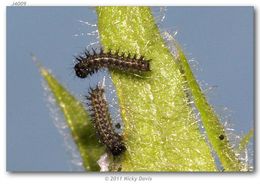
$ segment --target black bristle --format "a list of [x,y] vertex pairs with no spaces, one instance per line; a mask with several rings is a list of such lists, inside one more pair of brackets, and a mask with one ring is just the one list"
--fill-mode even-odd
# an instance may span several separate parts
[[[117,52],[113,55],[121,56],[120,55],[120,50],[119,49],[115,51]],[[111,49],[111,51],[112,56],[113,54]]]
[[95,50],[95,49],[92,48],[92,51],[95,56],[97,54]]
[[77,57],[76,56],[76,60],[80,62],[81,62],[81,59]]
[[84,53],[85,53],[86,57],[89,57],[90,56],[90,52],[86,49]]

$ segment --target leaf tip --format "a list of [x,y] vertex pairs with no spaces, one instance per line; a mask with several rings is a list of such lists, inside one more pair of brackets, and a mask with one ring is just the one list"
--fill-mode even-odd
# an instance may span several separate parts
[[34,64],[39,68],[43,76],[45,72],[46,75],[47,71],[42,67],[42,65],[40,61],[36,56],[35,54],[31,52],[30,55]]

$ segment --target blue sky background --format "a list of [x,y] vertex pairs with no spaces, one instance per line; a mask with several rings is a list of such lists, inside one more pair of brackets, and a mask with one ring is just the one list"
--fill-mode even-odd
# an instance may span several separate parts
[[[43,65],[52,71],[56,78],[76,96],[81,99],[86,90],[88,83],[75,77],[73,73],[73,56],[82,52],[85,47],[91,43],[97,41],[96,37],[86,34],[96,30],[96,28],[80,23],[79,20],[96,24],[96,16],[93,8],[83,7],[7,7],[7,14],[7,171],[76,171],[82,169],[73,162],[73,157],[68,144],[64,143],[64,138],[60,133],[61,129],[56,128],[47,105],[48,101],[43,89],[42,82],[38,69],[33,63],[30,56],[32,52],[40,59]],[[160,25],[160,29],[165,29],[172,32],[178,31],[176,38],[183,47],[189,59],[195,59],[197,63],[192,62],[191,66],[195,65],[194,71],[198,80],[207,91],[208,99],[222,118],[225,118],[238,134],[244,134],[254,126],[253,109],[253,82],[254,76],[253,49],[253,7],[167,7],[165,20]],[[157,7],[155,15],[160,15]]]

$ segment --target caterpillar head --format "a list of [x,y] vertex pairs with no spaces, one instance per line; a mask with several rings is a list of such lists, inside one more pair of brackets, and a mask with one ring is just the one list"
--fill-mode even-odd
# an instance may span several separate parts
[[85,78],[89,75],[93,74],[95,70],[92,69],[94,68],[90,68],[86,67],[87,66],[83,63],[77,63],[74,67],[75,72],[77,77],[81,78]]
[[112,148],[110,150],[113,155],[113,156],[117,156],[123,153],[126,149],[125,144],[120,141],[121,142],[116,142],[116,144],[114,144]]

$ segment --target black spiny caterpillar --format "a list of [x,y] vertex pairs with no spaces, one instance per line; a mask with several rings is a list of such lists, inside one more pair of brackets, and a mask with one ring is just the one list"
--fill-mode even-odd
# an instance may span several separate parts
[[91,112],[92,110],[91,116],[98,136],[100,140],[114,156],[120,155],[122,152],[126,150],[126,148],[123,142],[123,138],[113,130],[112,122],[108,108],[107,101],[105,100],[104,93],[104,89],[98,86],[94,89],[91,89],[90,93],[89,91],[89,96],[87,96],[87,99],[90,100]]
[[125,54],[119,55],[119,51],[113,54],[111,51],[105,53],[101,47],[99,54],[93,49],[92,48],[93,53],[91,55],[90,52],[86,50],[85,52],[85,56],[82,56],[76,57],[76,61],[78,62],[74,67],[75,72],[78,77],[83,78],[87,77],[87,76],[92,74],[97,71],[101,68],[104,67],[109,69],[118,70],[125,72],[139,72],[150,71],[150,66],[149,62],[152,60],[145,60],[143,56],[139,57],[138,59],[136,55],[132,58],[129,53],[127,56]]

